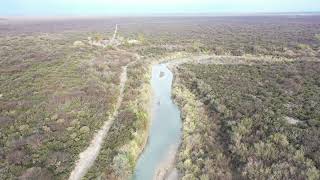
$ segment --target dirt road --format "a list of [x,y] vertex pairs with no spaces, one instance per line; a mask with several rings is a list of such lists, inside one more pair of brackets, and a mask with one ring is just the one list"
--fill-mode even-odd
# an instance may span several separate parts
[[127,69],[128,65],[123,67],[122,73],[120,79],[120,94],[117,101],[115,109],[113,113],[109,118],[108,120],[104,122],[104,124],[100,130],[95,134],[90,144],[85,151],[84,151],[79,155],[79,159],[70,175],[69,180],[79,180],[85,175],[96,159],[99,153],[104,140],[110,128],[113,123],[115,118],[118,114],[118,109],[119,109],[122,102],[124,92],[125,84],[127,80]]

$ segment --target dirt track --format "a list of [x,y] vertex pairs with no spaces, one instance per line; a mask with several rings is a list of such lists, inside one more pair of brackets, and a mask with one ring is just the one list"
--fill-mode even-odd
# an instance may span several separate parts
[[118,114],[118,109],[119,109],[123,99],[124,90],[126,81],[127,81],[127,66],[123,66],[123,70],[120,79],[120,94],[117,101],[115,109],[113,113],[109,118],[108,120],[104,122],[104,124],[100,130],[95,134],[90,144],[85,151],[84,151],[79,155],[79,159],[76,163],[75,167],[71,173],[69,179],[70,180],[78,180],[82,178],[93,164],[97,157],[99,153],[104,140],[110,128],[113,123],[115,118]]

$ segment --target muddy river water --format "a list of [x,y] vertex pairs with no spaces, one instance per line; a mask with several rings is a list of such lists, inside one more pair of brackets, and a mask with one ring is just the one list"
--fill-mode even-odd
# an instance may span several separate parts
[[171,97],[171,95],[173,76],[172,72],[168,69],[166,64],[157,64],[152,67],[152,76],[151,83],[153,91],[152,113],[151,118],[151,126],[149,130],[149,135],[148,142],[144,150],[139,159],[134,173],[133,180],[150,180],[155,179],[155,175],[159,174],[159,169],[164,169],[170,166],[169,164],[172,163],[175,153],[180,143],[181,139],[181,133],[182,123],[180,117],[180,112],[178,108],[174,103]]

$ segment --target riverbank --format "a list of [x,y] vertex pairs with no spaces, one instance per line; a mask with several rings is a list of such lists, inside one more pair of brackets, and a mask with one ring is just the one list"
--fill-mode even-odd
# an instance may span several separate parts
[[124,98],[119,110],[119,114],[111,127],[103,145],[102,149],[95,163],[86,175],[84,179],[93,179],[97,178],[108,179],[128,179],[131,175],[136,163],[136,161],[146,141],[148,135],[147,131],[149,126],[151,93],[150,79],[151,65],[150,60],[142,59],[128,67],[128,77],[127,84],[124,91]]
[[[173,69],[176,78],[173,85],[173,96],[174,100],[178,105],[181,111],[181,115],[183,123],[183,130],[182,142],[177,155],[176,166],[179,173],[179,178],[184,179],[195,179],[199,177],[203,179],[212,179],[210,178],[219,179],[232,179],[232,173],[228,166],[229,160],[223,153],[223,148],[217,137],[219,126],[218,122],[213,118],[209,116],[204,104],[198,100],[198,98],[181,83],[178,70],[174,68]],[[208,131],[208,129],[216,129],[216,131]]]
[[[178,75],[181,86],[176,94],[179,98],[182,115],[187,115],[184,119],[188,123],[184,124],[184,133],[183,141],[178,159],[178,168],[184,178],[191,179],[201,177],[205,179],[231,179],[235,178],[254,179],[264,179],[270,177],[290,179],[300,178],[305,179],[319,179],[319,173],[316,164],[320,158],[309,151],[317,146],[309,139],[317,137],[316,130],[316,121],[311,119],[317,117],[314,104],[300,105],[307,101],[313,101],[319,97],[316,92],[315,75],[319,70],[319,62],[305,61],[298,60],[294,62],[278,61],[264,61],[258,58],[250,64],[235,64],[230,61],[219,61],[215,58],[203,64],[186,64],[178,67]],[[197,114],[197,107],[204,108],[207,115],[207,120],[198,115],[206,113]],[[302,121],[297,124],[288,123],[287,117],[294,117]],[[301,107],[298,112],[292,107]],[[300,81],[293,81],[294,77]],[[204,120],[204,127],[200,124]],[[314,108],[310,112],[310,107]]]

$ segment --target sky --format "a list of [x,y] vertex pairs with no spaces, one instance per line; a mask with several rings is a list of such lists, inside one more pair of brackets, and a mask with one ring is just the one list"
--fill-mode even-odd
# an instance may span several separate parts
[[0,0],[0,16],[53,16],[66,15],[79,16],[102,15],[128,15],[165,14],[177,14],[218,13],[244,13],[279,12],[320,12],[320,0]]

